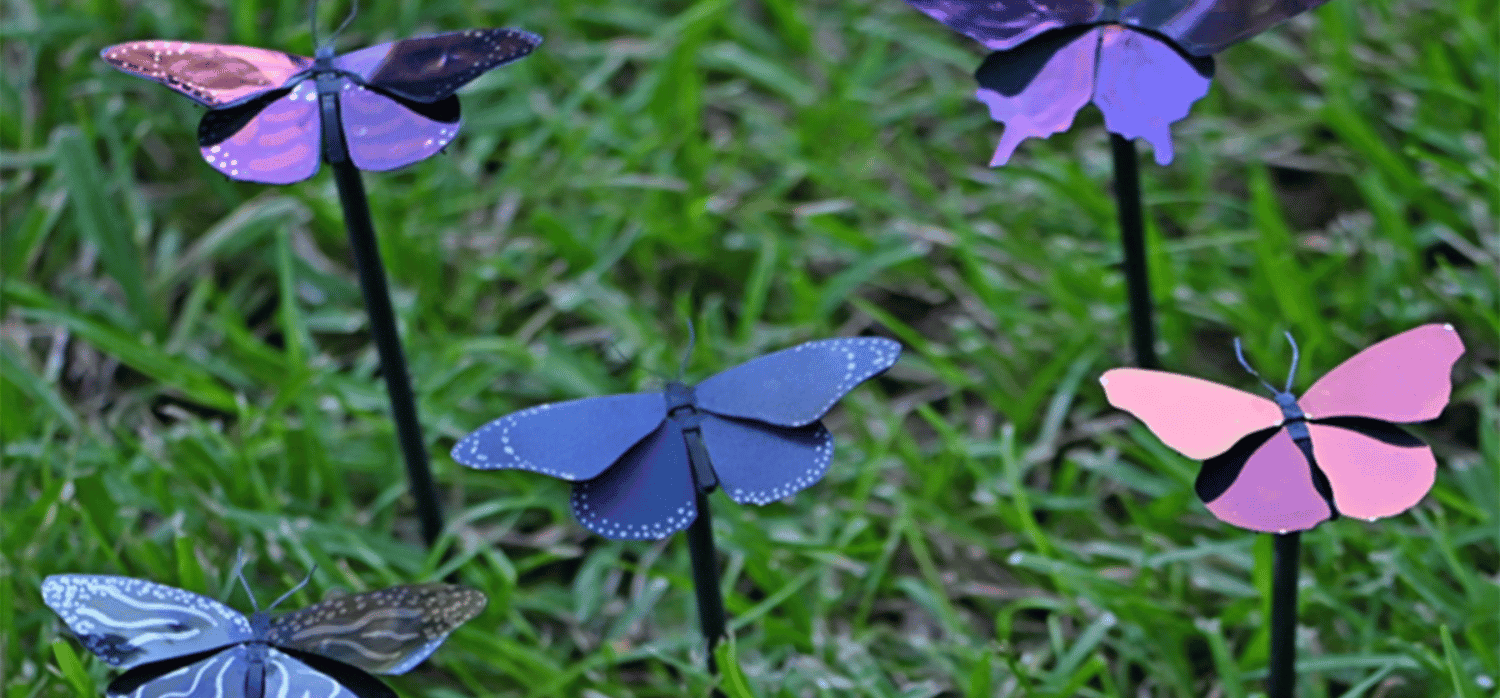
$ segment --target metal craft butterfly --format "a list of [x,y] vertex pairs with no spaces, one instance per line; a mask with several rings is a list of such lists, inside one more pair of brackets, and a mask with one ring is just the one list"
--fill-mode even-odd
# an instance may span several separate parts
[[403,674],[433,653],[453,629],[477,615],[487,602],[483,592],[449,584],[406,585],[365,593],[340,596],[273,619],[268,612],[302,585],[295,587],[265,611],[256,610],[250,618],[213,599],[173,587],[124,576],[65,574],[46,577],[41,587],[44,602],[60,616],[83,645],[113,667],[129,670],[110,683],[108,694],[136,698],[204,698],[215,697],[396,698],[396,693],[368,673]]
[[501,417],[462,439],[451,452],[457,462],[476,469],[522,469],[574,482],[570,506],[579,522],[596,534],[615,539],[660,539],[687,527],[697,518],[696,495],[719,486],[736,502],[764,504],[787,497],[822,479],[832,459],[833,438],[819,420],[848,390],[888,369],[900,355],[901,344],[886,338],[863,337],[814,341],[773,353],[716,374],[693,387],[672,381],[663,392],[612,395],[537,406]]
[[1029,137],[1045,137],[1068,129],[1077,111],[1092,100],[1100,109],[1107,129],[1127,138],[1141,137],[1152,144],[1158,164],[1166,165],[1174,158],[1169,124],[1186,117],[1191,105],[1206,94],[1215,69],[1211,55],[1249,38],[1290,17],[1323,4],[1328,0],[1142,0],[1121,10],[1117,0],[975,0],[906,0],[910,5],[994,51],[977,70],[978,98],[988,105],[993,120],[1006,124],[990,166],[1005,165],[1020,142]]
[[232,179],[274,184],[293,183],[315,175],[321,159],[341,163],[346,154],[359,169],[385,171],[415,163],[440,151],[455,138],[461,123],[457,89],[487,71],[526,56],[542,42],[540,36],[518,29],[476,29],[403,39],[335,56],[330,44],[319,47],[314,58],[246,46],[156,40],[124,43],[102,49],[100,57],[121,71],[163,84],[210,108],[199,124],[198,140],[204,160]]

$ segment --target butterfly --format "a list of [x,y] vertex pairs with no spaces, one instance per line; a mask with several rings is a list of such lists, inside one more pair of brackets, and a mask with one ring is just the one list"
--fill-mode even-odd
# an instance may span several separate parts
[[685,528],[697,517],[696,494],[720,487],[737,503],[764,504],[787,497],[822,479],[832,459],[833,438],[819,420],[847,391],[891,367],[902,350],[898,342],[884,338],[864,337],[814,341],[760,357],[710,377],[695,386],[671,381],[663,391],[595,397],[531,407],[494,420],[457,442],[451,453],[455,461],[475,469],[521,469],[573,482],[570,504],[576,519],[590,531],[611,539],[660,539]]
[[409,38],[335,56],[330,45],[319,46],[316,59],[255,47],[158,40],[129,42],[104,48],[100,56],[122,72],[164,84],[209,108],[199,124],[198,139],[203,158],[230,179],[275,184],[293,183],[315,175],[321,159],[342,163],[345,153],[359,169],[385,171],[418,162],[442,150],[455,138],[461,123],[457,89],[487,71],[530,54],[542,41],[538,35],[515,29],[476,29]]
[[1044,137],[1069,129],[1076,112],[1091,100],[1101,109],[1107,130],[1128,138],[1142,137],[1152,144],[1158,165],[1168,165],[1174,156],[1169,124],[1186,117],[1191,105],[1206,94],[1215,70],[1211,55],[1328,0],[1143,0],[1120,10],[1115,0],[961,0],[906,0],[910,5],[993,50],[976,72],[978,99],[988,105],[992,119],[1006,125],[990,166],[1005,165],[1021,141],[1030,137]]
[[[204,698],[224,696],[255,698],[295,695],[304,698],[396,698],[396,693],[368,673],[404,674],[433,653],[453,629],[476,616],[487,603],[483,592],[449,584],[418,584],[338,597],[274,618],[258,609],[248,617],[213,599],[184,590],[136,578],[108,575],[63,574],[46,577],[41,587],[44,602],[60,616],[83,645],[113,667],[128,670],[110,683],[108,694],[136,698]],[[305,585],[307,580],[271,605],[271,609]]]
[[[1451,324],[1428,324],[1397,334],[1361,351],[1317,380],[1300,398],[1291,393],[1291,376],[1282,390],[1266,385],[1275,397],[1268,399],[1198,378],[1152,370],[1120,368],[1105,372],[1101,379],[1109,403],[1140,418],[1163,442],[1188,457],[1205,461],[1195,483],[1196,493],[1214,515],[1227,523],[1261,532],[1301,531],[1342,515],[1372,520],[1402,512],[1419,502],[1434,483],[1436,463],[1430,447],[1393,424],[1434,420],[1448,403],[1451,392],[1450,370],[1465,348]],[[1236,340],[1236,351],[1247,370],[1258,377],[1244,360]],[[1291,374],[1295,376],[1295,343]]]

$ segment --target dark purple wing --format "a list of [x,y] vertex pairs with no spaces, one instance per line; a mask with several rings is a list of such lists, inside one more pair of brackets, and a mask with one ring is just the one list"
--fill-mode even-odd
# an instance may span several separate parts
[[333,65],[360,77],[363,83],[406,99],[422,102],[432,102],[443,99],[484,72],[526,56],[541,43],[541,36],[517,29],[473,29],[412,38],[373,46],[336,57]]
[[1093,101],[1102,112],[1107,130],[1127,138],[1143,138],[1152,144],[1158,165],[1169,165],[1174,155],[1170,124],[1186,117],[1193,103],[1207,94],[1213,74],[1213,58],[1186,56],[1157,38],[1142,32],[1116,25],[1097,28],[1101,36]]
[[571,500],[572,512],[583,526],[603,537],[620,540],[661,539],[685,528],[696,518],[695,494],[686,444],[680,427],[671,422],[659,426],[652,434],[629,450],[615,465],[596,478],[574,484]]
[[796,427],[810,424],[822,417],[836,401],[860,383],[882,373],[896,362],[901,350],[900,344],[890,339],[874,337],[858,337],[815,341],[763,356],[710,377],[695,387],[696,405],[702,409],[724,416],[752,419],[779,426]]
[[1012,48],[1047,31],[1097,21],[1102,14],[1102,6],[1092,0],[905,0],[911,5],[949,27],[983,44],[992,50],[1003,50]]
[[230,179],[274,184],[287,184],[309,178],[318,170],[321,159],[321,129],[316,86],[312,81],[304,81],[292,89],[269,93],[242,105],[206,112],[199,126],[200,150],[205,160]]
[[289,81],[312,66],[313,59],[268,49],[232,45],[154,40],[131,42],[109,46],[101,50],[101,58],[117,69],[136,76],[161,83],[211,108],[221,108],[238,104],[269,92],[287,87]]
[[244,615],[213,599],[181,589],[139,579],[109,575],[62,574],[48,576],[41,585],[43,600],[65,623],[83,645],[111,666],[128,669],[137,666],[197,653],[252,639],[251,627]]
[[459,102],[455,95],[432,103],[416,102],[380,93],[346,79],[340,95],[340,118],[349,155],[357,167],[364,170],[385,171],[409,165],[436,154],[449,144],[457,134],[460,125]]
[[340,596],[276,618],[270,627],[268,639],[274,646],[319,654],[372,673],[404,674],[434,652],[454,629],[478,615],[487,603],[486,595],[476,590],[451,584],[419,584],[399,586],[365,593]]
[[542,405],[522,410],[494,420],[460,440],[451,451],[452,459],[466,466],[479,469],[521,469],[572,481],[589,480],[606,471],[634,446],[660,426],[666,416],[666,403],[662,393],[635,393],[582,399]]
[[1077,111],[1090,101],[1094,86],[1095,64],[1101,28],[1081,28],[1050,33],[1011,50],[992,53],[975,73],[980,86],[976,94],[978,99],[988,105],[992,119],[1004,124],[1004,132],[990,163],[992,167],[1006,164],[1020,143],[1030,137],[1045,137],[1069,129]]
[[822,479],[831,463],[834,442],[832,436],[820,422],[793,428],[771,426],[757,422],[706,415],[699,426],[722,490],[736,502],[762,505],[788,497]]
[[1121,15],[1121,22],[1154,30],[1172,39],[1183,49],[1192,55],[1205,56],[1215,53],[1234,43],[1251,37],[1295,15],[1323,4],[1329,0],[1146,0],[1126,8]]

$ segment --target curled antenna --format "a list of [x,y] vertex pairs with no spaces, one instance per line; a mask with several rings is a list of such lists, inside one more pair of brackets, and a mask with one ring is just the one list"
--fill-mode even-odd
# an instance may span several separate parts
[[686,322],[689,335],[688,345],[680,363],[677,381],[682,382],[696,341],[695,329],[691,318],[688,318]]
[[303,580],[274,601],[267,609],[268,612],[295,593],[305,587],[309,583],[312,576],[318,567],[314,564]]
[[1273,393],[1279,392],[1272,386],[1262,378],[1260,374],[1250,365],[1244,356],[1240,339],[1236,337],[1233,342],[1236,355],[1242,366],[1252,375],[1259,380],[1266,389]]
[[259,613],[259,608],[255,596],[248,583],[243,573],[244,566],[247,561],[243,549],[237,550],[233,573],[240,581],[252,604],[252,608]]
[[1291,367],[1289,371],[1286,387],[1284,392],[1290,393],[1293,386],[1299,359],[1299,351],[1296,343],[1292,335],[1289,331],[1285,331],[1284,334],[1291,347],[1292,351]]

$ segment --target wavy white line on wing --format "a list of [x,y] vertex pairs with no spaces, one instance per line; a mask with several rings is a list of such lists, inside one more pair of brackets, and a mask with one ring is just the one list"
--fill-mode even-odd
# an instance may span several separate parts
[[132,607],[146,612],[157,611],[170,611],[195,615],[210,623],[215,623],[219,619],[202,610],[186,604],[157,604],[144,601],[137,597],[125,596],[112,586],[97,586],[90,589],[102,595],[108,595]]
[[[104,613],[95,608],[85,606],[74,610],[77,615],[90,617],[100,622],[117,628],[130,629],[167,626],[176,621],[170,618],[154,617],[138,621],[129,621],[115,618]],[[182,632],[187,633],[186,637],[190,637],[201,632],[203,628],[192,628]]]
[[420,612],[410,609],[388,608],[373,611],[362,616],[353,622],[340,625],[322,623],[304,628],[293,634],[292,638],[299,641],[322,634],[334,634],[338,635],[351,634],[375,621],[390,617],[399,620],[411,620],[416,621],[420,619]]

